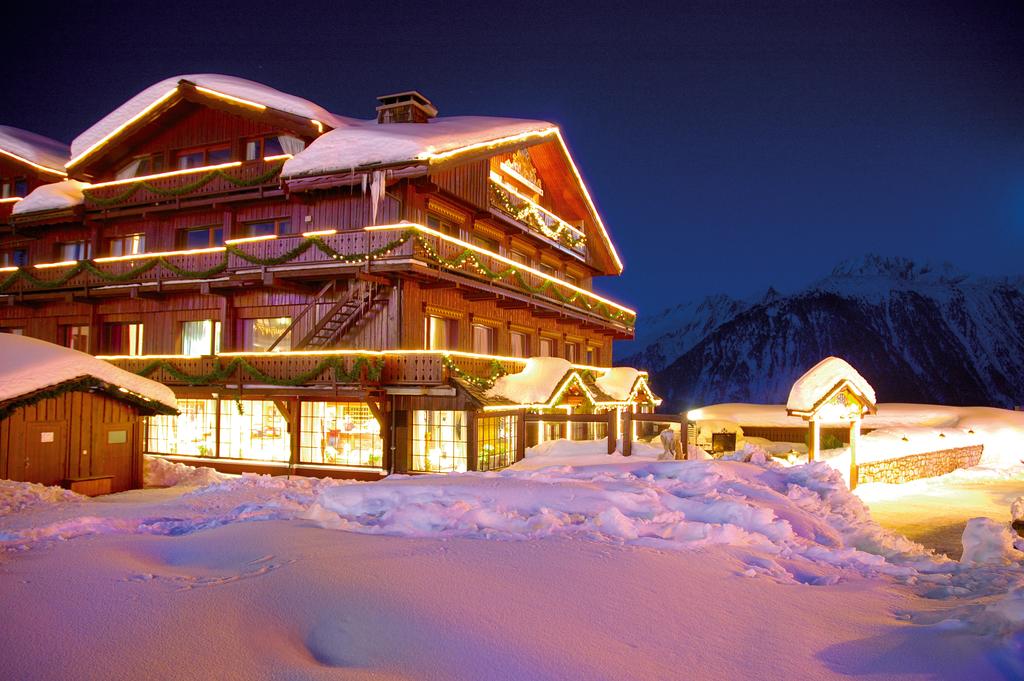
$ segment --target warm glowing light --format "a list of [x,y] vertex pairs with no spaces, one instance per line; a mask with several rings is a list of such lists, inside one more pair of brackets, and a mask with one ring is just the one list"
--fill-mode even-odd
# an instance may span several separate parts
[[45,263],[34,265],[35,268],[40,269],[54,268],[63,267],[67,267],[76,265],[78,261],[72,260],[64,261],[49,263]]
[[510,266],[556,283],[563,287],[580,293],[635,316],[635,311],[580,287],[564,281],[501,255],[457,238],[449,236],[425,226],[414,223],[401,223],[396,225],[370,226],[363,229],[367,231],[377,231],[411,229],[434,236],[457,245],[491,257]]
[[223,252],[227,249],[221,245],[215,247],[211,247],[196,249],[161,252],[135,254],[120,256],[111,256],[96,258],[93,262],[99,263],[128,261],[184,255],[194,255]]
[[85,187],[85,189],[94,189],[127,184],[169,177],[206,172],[221,169],[236,167],[243,164],[239,161],[235,161],[221,164],[163,172],[155,174],[115,180],[93,184]]
[[[509,161],[502,161],[499,165],[502,171],[509,175],[525,186],[536,192],[538,194],[543,195],[543,189],[520,173]],[[492,173],[493,178],[494,173]]]
[[225,240],[224,244],[231,245],[243,243],[258,242],[272,240],[277,240],[277,235],[263,235],[257,236],[243,237]]
[[254,108],[261,111],[267,109],[266,105],[217,91],[204,87],[196,85],[195,87],[196,91],[229,101]]
[[54,169],[41,165],[15,153],[0,148],[0,154],[7,156],[43,172],[57,175],[61,177],[66,177],[67,173],[61,170]]
[[324,127],[322,123],[318,120],[314,119],[310,119],[311,123],[317,128],[318,132],[322,134],[323,132]]
[[489,149],[509,144],[525,141],[530,139],[547,137],[558,133],[558,127],[551,127],[537,131],[530,131],[482,142],[472,144],[443,152],[435,152],[432,147],[418,158],[422,160],[428,160],[432,162],[448,159],[460,155],[483,149]]
[[137,121],[141,119],[168,99],[177,93],[177,86],[168,91],[137,114],[126,121],[89,147],[76,157],[68,161],[64,166],[68,169],[82,161],[82,160],[107,143]]
[[281,160],[288,160],[293,158],[293,154],[284,153],[280,154],[268,156],[263,157],[263,161],[267,162],[271,162]]
[[11,272],[16,271],[20,268],[16,266],[7,266],[5,267],[0,267],[0,272]]
[[9,197],[0,199],[0,204],[15,203],[22,200],[24,197]]
[[332,235],[337,234],[337,229],[325,229],[316,231],[304,232],[302,234],[303,237],[311,237],[328,236]]

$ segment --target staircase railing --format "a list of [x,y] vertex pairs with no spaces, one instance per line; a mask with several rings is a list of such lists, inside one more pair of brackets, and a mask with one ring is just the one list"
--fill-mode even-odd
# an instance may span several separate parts
[[324,298],[328,292],[336,288],[337,280],[333,279],[325,284],[301,312],[293,318],[291,322],[287,327],[271,344],[268,348],[268,351],[273,351],[286,336],[288,336],[300,321],[311,311],[316,309],[318,305],[322,304]]

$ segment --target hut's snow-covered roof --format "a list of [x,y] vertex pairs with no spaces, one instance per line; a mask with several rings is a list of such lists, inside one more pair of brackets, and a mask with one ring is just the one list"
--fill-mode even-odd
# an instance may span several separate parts
[[319,121],[332,127],[337,127],[360,122],[339,116],[308,100],[285,93],[265,85],[233,76],[217,74],[190,74],[169,77],[146,88],[77,136],[71,144],[71,157],[76,158],[160,99],[168,92],[176,88],[181,80],[230,96],[254,102],[279,111]]
[[27,197],[15,204],[11,214],[19,215],[39,212],[70,209],[80,205],[84,202],[83,188],[87,188],[90,185],[74,180],[66,180],[58,182],[42,185],[30,192]]
[[0,334],[0,404],[74,380],[89,377],[124,390],[168,408],[177,409],[174,392],[165,385],[118,368],[111,364],[84,353],[30,337],[11,334]]
[[58,172],[63,173],[65,164],[69,157],[69,146],[63,143],[22,129],[6,126],[0,126],[0,149],[30,162]]
[[282,178],[292,178],[342,172],[373,165],[384,165],[428,160],[434,155],[479,145],[485,145],[526,134],[553,130],[555,126],[549,122],[523,119],[473,116],[454,116],[430,119],[427,123],[395,123],[379,124],[375,121],[363,121],[337,128],[323,135],[285,164],[282,171]]
[[787,410],[794,412],[812,412],[820,405],[824,398],[828,397],[832,390],[843,383],[847,383],[873,407],[876,402],[874,389],[849,363],[840,358],[832,356],[824,359],[799,378],[793,385],[787,401]]
[[644,373],[632,367],[614,367],[595,379],[596,384],[606,393],[615,400],[624,401],[628,399],[636,382]]
[[567,373],[574,368],[568,360],[555,357],[532,357],[527,359],[525,367],[520,372],[503,376],[497,379],[486,395],[503,397],[519,404],[538,404],[546,402]]

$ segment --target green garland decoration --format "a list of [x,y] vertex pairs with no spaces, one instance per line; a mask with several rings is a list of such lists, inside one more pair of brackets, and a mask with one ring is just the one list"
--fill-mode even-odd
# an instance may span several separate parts
[[308,371],[289,378],[277,378],[262,372],[243,357],[233,357],[226,364],[218,356],[215,370],[205,374],[191,374],[183,371],[166,359],[154,360],[138,371],[138,375],[148,377],[159,371],[164,371],[176,381],[190,386],[207,385],[223,383],[235,375],[245,374],[259,383],[287,387],[296,387],[305,385],[326,371],[332,370],[335,381],[339,383],[354,383],[362,376],[364,369],[367,381],[374,382],[379,380],[383,371],[385,361],[381,358],[368,358],[358,354],[350,369],[346,369],[343,356],[331,355],[323,358],[318,364]]
[[127,393],[116,389],[106,382],[91,376],[83,376],[11,399],[0,405],[0,420],[5,419],[18,409],[30,406],[47,399],[58,397],[69,392],[85,392],[97,389],[101,389],[115,399],[126,401],[157,413],[173,414],[177,411],[156,401],[147,401],[131,393]]
[[354,264],[376,259],[414,239],[430,259],[449,269],[460,270],[470,266],[478,274],[491,281],[510,279],[521,289],[533,294],[549,295],[559,301],[628,325],[634,323],[636,316],[600,301],[593,301],[583,293],[573,290],[564,294],[556,280],[546,279],[538,286],[533,286],[518,267],[510,266],[503,269],[491,269],[477,252],[467,248],[450,259],[442,256],[425,235],[412,228],[404,231],[395,239],[380,247],[363,253],[347,254],[338,252],[319,237],[306,237],[292,249],[277,256],[265,258],[247,253],[236,245],[226,245],[219,262],[206,269],[188,270],[163,257],[152,258],[119,274],[105,271],[89,260],[79,261],[54,280],[46,280],[36,277],[27,268],[19,268],[0,281],[0,293],[5,292],[21,279],[37,289],[56,289],[64,286],[81,273],[86,272],[106,282],[121,283],[135,279],[159,266],[180,278],[198,280],[217,276],[228,270],[230,255],[257,266],[276,266],[292,261],[313,248],[339,263]]
[[458,367],[449,355],[442,355],[442,361],[444,366],[452,375],[481,389],[488,390],[493,386],[497,379],[507,374],[509,372],[496,360],[491,359],[489,375],[486,377],[475,376],[464,371]]
[[511,196],[499,185],[492,182],[490,185],[492,197],[498,204],[498,208],[518,221],[528,225],[541,232],[545,235],[571,248],[576,248],[585,244],[586,240],[585,236],[578,236],[572,230],[565,228],[553,229],[548,226],[537,209],[528,203],[519,209],[513,204]]
[[98,196],[96,192],[103,190],[85,189],[83,193],[89,201],[103,207],[111,206],[125,202],[138,192],[143,189],[163,197],[177,197],[196,191],[217,178],[222,178],[236,187],[250,187],[263,184],[279,175],[284,164],[284,160],[273,164],[266,172],[249,179],[232,176],[223,169],[217,169],[209,171],[193,181],[179,186],[167,188],[159,186],[148,180],[141,180],[131,183],[125,191],[110,197]]

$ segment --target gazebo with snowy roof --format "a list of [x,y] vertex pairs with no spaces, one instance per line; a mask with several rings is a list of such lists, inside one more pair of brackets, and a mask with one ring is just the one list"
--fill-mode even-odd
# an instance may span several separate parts
[[131,373],[84,353],[30,337],[0,333],[0,478],[51,485],[61,484],[73,490],[88,494],[115,492],[142,486],[142,432],[140,415],[177,414],[174,392],[164,385]]
[[808,447],[808,459],[813,460],[820,451],[820,425],[848,425],[850,430],[851,471],[855,471],[856,449],[859,436],[861,420],[864,414],[876,412],[874,389],[851,365],[841,358],[832,356],[824,359],[800,377],[793,385],[787,401],[787,413],[792,416],[798,416],[809,422],[810,440]]

